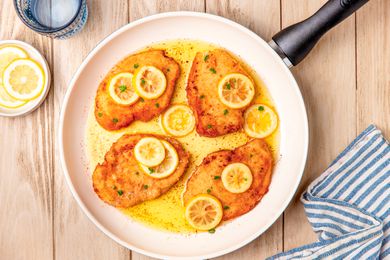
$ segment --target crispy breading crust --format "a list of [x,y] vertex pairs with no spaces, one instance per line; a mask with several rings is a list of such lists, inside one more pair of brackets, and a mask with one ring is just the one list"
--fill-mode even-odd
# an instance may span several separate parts
[[221,79],[228,74],[233,73],[240,73],[250,77],[246,71],[242,67],[227,51],[221,49],[218,49],[205,53],[198,52],[195,57],[190,71],[186,91],[189,105],[194,112],[196,119],[196,130],[200,136],[214,137],[238,131],[242,128],[244,123],[243,114],[246,107],[239,109],[230,109],[219,100],[218,93],[218,84]]
[[[145,134],[125,134],[111,146],[110,150],[106,153],[104,162],[97,165],[92,177],[94,191],[103,201],[115,207],[122,208],[130,207],[145,201],[154,199],[167,192],[182,177],[186,170],[189,162],[189,153],[185,151],[179,142],[174,139],[161,136]],[[174,173],[162,179],[153,178],[144,173],[137,162],[133,153],[134,147],[139,140],[147,136],[153,136],[167,141],[174,146],[178,154],[179,159],[179,163]]]
[[[98,123],[107,130],[117,130],[129,126],[134,120],[148,121],[157,115],[161,114],[170,104],[171,99],[174,92],[176,82],[180,74],[180,65],[173,59],[166,56],[164,50],[149,50],[147,51],[128,56],[121,61],[112,68],[99,85],[95,99],[95,116]],[[159,69],[165,74],[167,81],[167,87],[164,93],[159,98],[151,100],[142,100],[140,99],[135,103],[131,105],[122,105],[115,102],[110,96],[108,90],[108,85],[111,78],[116,74],[123,72],[127,72],[134,73],[137,67],[145,66],[146,65],[154,66]]]
[[[208,193],[214,196],[220,200],[223,206],[229,208],[224,210],[223,220],[229,220],[244,214],[253,209],[267,192],[271,180],[273,165],[273,160],[272,155],[266,142],[260,139],[255,139],[233,150],[224,150],[215,152],[210,154],[204,158],[202,163],[198,166],[186,183],[186,189],[183,195],[184,204],[187,204],[189,200],[198,194],[204,194]],[[228,164],[239,162],[246,164],[251,170],[253,177],[253,181],[251,187],[246,191],[242,193],[236,194],[227,191],[224,187],[220,177],[223,170]]]

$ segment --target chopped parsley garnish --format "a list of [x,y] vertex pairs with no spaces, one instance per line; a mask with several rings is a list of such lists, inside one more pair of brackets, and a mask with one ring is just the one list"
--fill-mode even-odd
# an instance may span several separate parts
[[148,185],[144,185],[143,187],[144,189],[148,189],[149,186]]
[[146,82],[144,78],[141,78],[141,85],[145,85]]
[[243,179],[246,181],[248,181],[248,179],[246,178]]
[[208,53],[207,55],[205,55],[204,60],[206,63],[209,57]]
[[215,233],[216,229],[215,231],[215,228],[211,229],[207,231],[212,234]]
[[212,128],[212,125],[208,124],[210,125],[207,125],[207,128],[210,129]]
[[134,64],[134,68],[137,69],[139,66],[139,64]]
[[227,115],[229,111],[226,109],[224,111],[224,115]]
[[148,168],[148,169],[151,174],[155,172],[156,171],[152,168]]
[[226,84],[226,89],[230,90],[231,88],[231,84],[229,83]]
[[122,190],[118,190],[117,192],[119,196],[122,196],[123,195],[123,191]]
[[127,88],[126,85],[122,85],[120,86],[119,87],[120,91],[122,92],[126,91]]
[[230,208],[230,207],[226,205],[222,208],[225,210],[231,209]]
[[211,189],[207,189],[207,193],[211,193]]
[[155,105],[158,109],[159,107],[159,103],[156,103]]
[[141,96],[140,101],[140,102],[144,102],[144,100]]
[[205,97],[205,95],[202,95],[201,94],[200,99],[204,99]]
[[210,71],[214,74],[216,74],[216,72],[215,68],[210,68]]
[[222,178],[219,176],[214,176],[215,181],[216,180]]
[[112,121],[112,122],[116,124],[116,122],[117,124],[119,120],[117,118],[113,118]]
[[264,107],[263,106],[259,106],[258,109],[260,111],[264,111]]
[[98,114],[99,117],[102,117],[103,115],[100,111]]

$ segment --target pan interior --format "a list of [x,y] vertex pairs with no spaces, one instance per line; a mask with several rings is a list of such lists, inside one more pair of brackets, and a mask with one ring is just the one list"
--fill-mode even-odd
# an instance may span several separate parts
[[[188,169],[185,176],[165,194],[154,200],[145,202],[130,208],[121,210],[125,214],[131,218],[152,227],[162,230],[179,233],[194,233],[195,231],[186,221],[184,215],[185,208],[183,207],[181,197],[185,187],[185,183],[190,175],[208,154],[219,150],[232,149],[245,144],[252,139],[242,130],[234,133],[213,138],[202,137],[194,130],[188,135],[176,138],[191,155]],[[138,121],[133,123],[127,128],[112,132],[106,131],[97,123],[94,113],[94,104],[92,104],[88,118],[86,133],[86,141],[88,157],[90,164],[90,169],[94,169],[98,163],[102,163],[106,152],[110,149],[111,145],[123,134],[146,133],[150,133],[160,135],[166,135],[161,126],[161,117],[159,116],[148,122],[144,122]],[[187,104],[186,90],[187,78],[192,65],[191,62],[194,58],[197,52],[207,53],[212,50],[221,47],[197,40],[179,39],[153,44],[139,51],[158,49],[164,50],[168,56],[174,58],[180,65],[181,74],[176,85],[174,95],[172,100],[172,104]],[[246,70],[253,80],[256,88],[256,93],[252,104],[265,104],[271,107],[277,112],[273,101],[266,87],[254,70],[252,69],[237,57],[236,58]],[[278,156],[280,132],[277,128],[274,133],[265,139],[273,152],[274,160],[278,162]]]

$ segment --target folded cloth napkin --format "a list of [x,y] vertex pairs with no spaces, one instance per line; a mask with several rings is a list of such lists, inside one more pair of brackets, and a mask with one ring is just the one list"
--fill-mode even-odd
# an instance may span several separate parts
[[314,230],[319,235],[319,242],[300,247],[274,256],[268,259],[390,259],[390,145],[375,126],[371,125],[352,142],[336,159],[323,174],[311,184],[301,197],[307,216]]

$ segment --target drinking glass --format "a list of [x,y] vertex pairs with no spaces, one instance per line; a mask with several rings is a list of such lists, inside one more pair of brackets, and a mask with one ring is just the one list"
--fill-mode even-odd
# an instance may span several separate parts
[[65,39],[71,37],[83,28],[88,18],[88,12],[86,0],[14,0],[14,6],[19,17],[27,27],[43,35],[58,39]]

